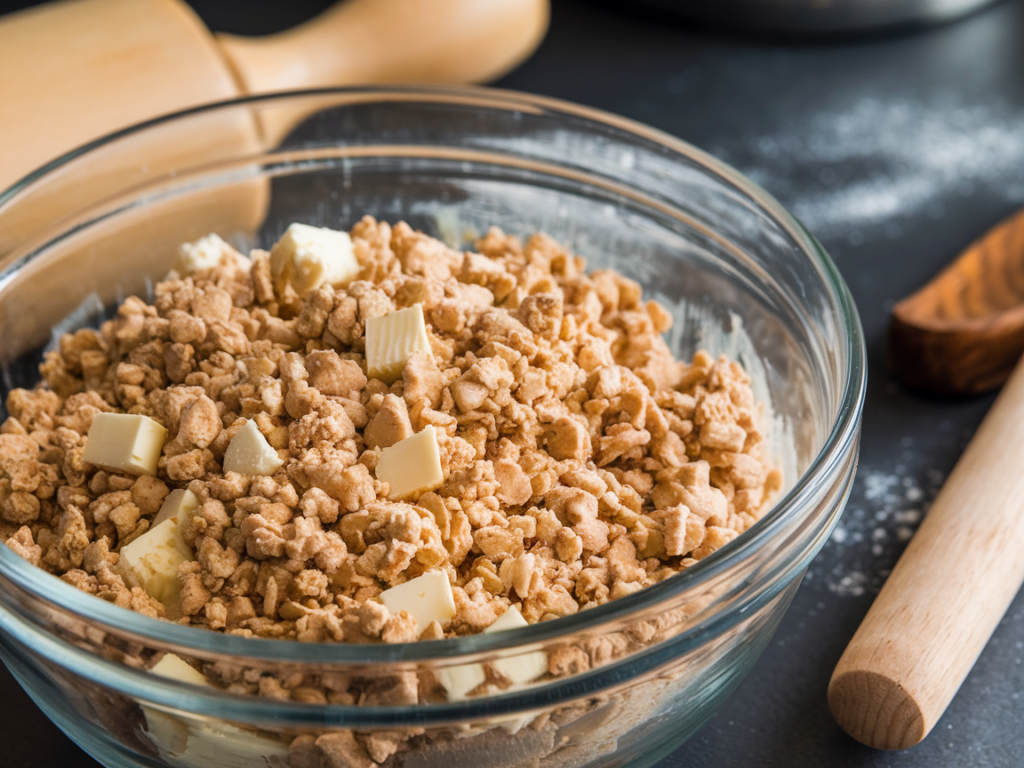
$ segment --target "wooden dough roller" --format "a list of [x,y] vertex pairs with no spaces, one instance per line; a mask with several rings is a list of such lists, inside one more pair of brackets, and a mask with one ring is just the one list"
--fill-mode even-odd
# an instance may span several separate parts
[[[0,190],[52,159],[92,139],[137,122],[204,103],[270,91],[368,83],[470,83],[493,79],[520,63],[540,42],[548,22],[548,0],[345,0],[309,22],[278,35],[254,39],[210,33],[182,0],[63,0],[0,18],[0,83],[5,118],[0,149]],[[225,147],[258,149],[276,145],[304,114],[247,121],[232,119],[211,137],[211,126],[191,140],[135,148],[132,154],[106,158],[88,183],[50,193],[36,206],[21,205],[17,215],[0,220],[0,257],[30,233],[110,191],[123,189],[126,179],[143,167],[149,180],[166,171],[216,158]],[[250,228],[262,216],[266,191],[235,211],[240,229]]]
[[1019,364],[945,484],[836,667],[828,691],[829,704],[840,726],[861,742],[881,749],[904,749],[919,743],[932,729],[963,682],[1024,580],[1024,474],[1021,467],[1021,427],[1024,423],[1024,365]]
[[[182,0],[64,0],[0,18],[0,90],[5,118],[0,149],[0,190],[55,157],[101,135],[150,118],[209,102],[269,91],[350,84],[407,82],[449,84],[490,80],[515,66],[539,44],[548,23],[548,0],[346,0],[306,24],[268,38],[252,39],[210,34]],[[251,240],[263,222],[270,196],[270,181],[261,177],[146,203],[98,221],[49,247],[47,261],[33,260],[7,281],[0,319],[0,366],[45,343],[52,329],[88,296],[108,305],[132,293],[144,295],[147,281],[165,275],[180,244],[210,233]],[[28,252],[58,231],[50,225],[141,184],[151,189],[173,174],[212,162],[251,156],[277,146],[301,118],[337,103],[337,97],[271,103],[195,115],[146,129],[81,156],[0,207],[0,257]]]

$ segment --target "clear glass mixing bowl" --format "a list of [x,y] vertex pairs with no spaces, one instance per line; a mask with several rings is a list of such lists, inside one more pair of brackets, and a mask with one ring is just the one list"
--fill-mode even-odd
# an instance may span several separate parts
[[[839,518],[854,474],[865,380],[864,341],[852,299],[831,261],[814,239],[763,190],[700,150],[647,127],[592,110],[536,97],[479,89],[339,89],[246,99],[173,115],[109,137],[57,161],[0,196],[0,356],[3,391],[37,382],[36,364],[55,331],[98,322],[120,298],[146,292],[167,270],[178,244],[214,230],[241,247],[270,245],[293,220],[346,229],[365,214],[410,224],[456,245],[496,224],[518,236],[543,230],[587,258],[591,267],[615,267],[675,312],[671,346],[686,357],[700,347],[737,356],[753,374],[758,396],[770,403],[773,455],[786,472],[786,486],[775,507],[747,533],[678,576],[595,609],[506,633],[403,645],[317,645],[230,636],[153,620],[88,596],[0,547],[0,655],[41,708],[84,749],[108,766],[456,766],[640,766],[652,764],[694,734],[750,668],[768,641],[812,559]],[[325,703],[267,698],[165,679],[146,670],[166,650],[248,683],[268,674],[294,684],[357,678],[376,691],[426,683],[438,669],[540,651],[563,660],[560,677],[519,689],[452,703],[419,697],[416,704]]]

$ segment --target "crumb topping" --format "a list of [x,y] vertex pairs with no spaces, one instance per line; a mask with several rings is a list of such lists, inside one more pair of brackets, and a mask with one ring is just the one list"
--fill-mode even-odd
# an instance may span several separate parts
[[[0,434],[0,540],[24,558],[86,592],[147,615],[234,634],[322,642],[397,642],[481,632],[515,606],[529,624],[559,617],[636,591],[688,568],[752,526],[781,482],[762,454],[761,411],[744,370],[734,362],[698,351],[689,362],[675,360],[662,335],[673,321],[662,305],[642,298],[640,285],[608,269],[586,274],[584,260],[542,234],[521,242],[493,227],[470,252],[458,252],[400,222],[393,227],[366,217],[351,230],[351,253],[360,268],[343,283],[274,280],[270,255],[256,249],[247,259],[219,240],[220,260],[177,271],[156,286],[152,305],[131,296],[101,328],[66,334],[43,361],[39,388],[12,390]],[[195,557],[176,566],[181,599],[166,605],[126,578],[118,553],[148,532],[168,493],[187,488],[199,504],[181,515],[180,531]],[[146,416],[167,430],[154,474],[120,473],[89,464],[84,456],[94,418],[110,413]],[[404,610],[394,615],[378,599],[383,591],[439,569],[447,575],[456,611],[449,623],[418,627]],[[441,484],[396,498],[378,471],[385,456],[430,429],[435,436]],[[409,342],[383,379],[367,375],[366,325],[418,305],[429,344]],[[248,428],[270,452],[267,475],[223,470],[230,445]],[[335,735],[320,750],[346,755],[353,749],[349,736]],[[375,761],[392,747],[378,737],[371,746]]]

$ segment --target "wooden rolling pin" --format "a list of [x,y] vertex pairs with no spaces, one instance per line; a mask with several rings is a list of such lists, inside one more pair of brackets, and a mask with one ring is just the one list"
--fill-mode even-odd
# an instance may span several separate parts
[[[345,0],[307,23],[275,36],[254,39],[210,34],[182,0],[62,0],[0,18],[0,86],[4,118],[0,148],[0,190],[59,155],[101,135],[159,115],[244,94],[360,83],[415,83],[454,84],[487,81],[514,67],[536,47],[548,26],[548,0]],[[311,98],[304,108],[262,107],[250,115],[241,109],[225,114],[222,120],[195,118],[164,135],[154,131],[101,152],[49,181],[46,190],[10,209],[0,208],[0,258],[66,216],[122,190],[198,165],[275,147],[297,123],[318,107]],[[257,230],[264,215],[269,193],[268,184],[252,182],[234,196],[210,198],[201,209],[180,210],[176,223],[167,211],[151,211],[171,229],[187,221],[191,229],[205,225],[224,234]]]
[[[0,190],[57,156],[99,136],[158,115],[244,94],[360,83],[470,83],[495,78],[524,59],[542,39],[548,20],[548,0],[345,0],[309,22],[276,36],[254,39],[210,34],[182,0],[62,0],[0,18],[0,91],[4,118],[0,146]],[[143,291],[146,278],[166,274],[179,244],[212,232],[251,240],[262,224],[272,192],[268,177],[260,176],[168,199],[152,199],[144,206],[97,223],[51,247],[51,266],[29,265],[16,278],[31,285],[32,307],[8,321],[2,361],[42,344],[69,309],[69,297],[94,293],[106,304],[127,293]],[[0,208],[0,257],[50,237],[52,224],[128,189],[154,184],[182,171],[224,159],[253,156],[277,146],[294,125],[312,112],[336,106],[337,99],[326,97],[276,102],[201,114],[146,130],[82,156]]]
[[837,665],[828,690],[829,705],[837,721],[850,735],[871,747],[902,750],[920,742],[935,725],[974,664],[1024,580],[1024,478],[1021,430],[1024,425],[1024,362],[1017,367],[947,481]]
[[3,96],[3,142],[0,146],[0,190],[55,157],[94,138],[142,120],[208,102],[261,92],[360,83],[471,83],[493,79],[521,62],[541,41],[548,22],[548,0],[346,0],[307,23],[278,35],[255,39],[211,34],[182,0],[62,0],[0,18],[0,92]]

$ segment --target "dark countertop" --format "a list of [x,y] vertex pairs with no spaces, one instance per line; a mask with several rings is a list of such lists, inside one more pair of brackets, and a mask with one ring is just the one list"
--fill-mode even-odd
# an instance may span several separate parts
[[[852,288],[866,331],[870,369],[860,471],[840,527],[814,563],[768,650],[723,708],[690,742],[660,764],[660,768],[899,766],[913,768],[1019,766],[1024,745],[1024,598],[1017,598],[943,719],[924,743],[904,753],[879,753],[855,743],[838,728],[827,711],[826,688],[832,669],[928,504],[992,401],[990,397],[958,402],[930,399],[904,392],[892,380],[885,367],[885,332],[890,304],[921,285],[974,238],[1024,201],[1024,0],[1006,0],[963,20],[940,27],[848,40],[784,41],[722,33],[673,19],[574,0],[556,0],[550,33],[537,55],[496,85],[572,100],[643,121],[700,146],[752,176],[797,214],[822,241]],[[1,765],[22,768],[75,768],[96,765],[50,724],[0,666],[0,698],[3,702]],[[327,1],[250,2],[244,17],[234,17],[228,3],[196,0],[192,4],[214,29],[242,33],[271,32],[310,15]],[[32,3],[0,1],[0,12]]]

